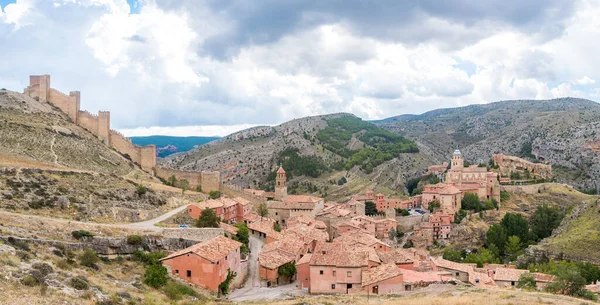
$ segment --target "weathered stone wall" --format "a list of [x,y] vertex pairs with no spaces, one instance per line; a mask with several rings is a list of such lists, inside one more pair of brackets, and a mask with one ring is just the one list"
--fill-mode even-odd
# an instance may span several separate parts
[[130,140],[120,133],[114,130],[110,130],[110,142],[113,147],[123,154],[128,155],[133,162],[140,163],[140,152],[138,148]]
[[240,197],[245,199],[248,200],[255,205],[256,205],[267,200],[261,196],[257,196],[247,192],[243,190],[243,188],[239,186],[234,185],[222,184],[221,187],[222,192],[227,195],[233,198],[236,197]]
[[[189,188],[193,190],[196,186],[201,185],[201,177],[200,172],[184,171],[160,167],[155,167],[155,175],[167,181],[169,177],[174,175],[178,180],[185,179],[189,182]],[[203,188],[203,191],[208,191]]]
[[97,136],[98,136],[98,129],[99,123],[98,116],[92,114],[86,111],[81,111],[81,109],[78,113],[77,118],[77,124],[82,127],[86,129],[93,134]]
[[220,172],[214,171],[202,171],[201,174],[201,182],[203,191],[208,192],[214,190],[220,190],[221,188],[221,183]]
[[[73,122],[77,122],[77,118],[80,104],[79,101],[80,96],[79,92],[75,91],[71,92],[68,96],[64,94],[57,90],[50,88],[48,92],[48,101],[65,113]],[[40,99],[41,102],[41,96]]]
[[110,145],[110,112],[106,111],[99,111],[98,114],[98,132],[97,136],[107,145]]
[[550,165],[535,163],[513,156],[508,156],[501,154],[494,154],[492,158],[495,164],[499,167],[498,172],[503,176],[509,176],[513,172],[528,170],[534,176],[546,179],[552,179],[552,169]]

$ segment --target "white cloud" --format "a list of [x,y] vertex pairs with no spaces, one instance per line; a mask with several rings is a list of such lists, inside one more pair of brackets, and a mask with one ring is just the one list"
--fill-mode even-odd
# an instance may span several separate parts
[[585,76],[581,78],[574,81],[573,84],[580,85],[587,85],[594,84],[596,82],[595,80],[588,77],[589,76]]
[[[596,55],[600,42],[589,38],[600,36],[600,0],[581,0],[576,3],[574,16],[561,19],[558,27],[553,23],[534,25],[547,19],[540,17],[530,22],[491,17],[483,20],[468,12],[469,21],[462,22],[458,11],[431,15],[424,11],[403,13],[407,23],[394,23],[383,27],[378,19],[352,11],[341,18],[326,18],[315,12],[301,14],[296,25],[284,24],[295,17],[282,14],[282,24],[264,18],[263,5],[236,1],[231,11],[214,3],[184,0],[164,2],[149,0],[133,15],[126,0],[18,0],[0,12],[0,81],[16,90],[25,88],[28,74],[52,73],[52,85],[62,91],[78,90],[82,92],[82,108],[93,111],[110,109],[113,126],[131,134],[162,133],[188,135],[222,135],[246,126],[278,123],[302,116],[344,111],[352,112],[366,119],[377,119],[404,113],[420,113],[427,110],[510,99],[543,99],[563,96],[598,97],[597,92],[590,88],[600,76],[596,68],[600,63]],[[473,71],[461,70],[461,62],[473,63]]]

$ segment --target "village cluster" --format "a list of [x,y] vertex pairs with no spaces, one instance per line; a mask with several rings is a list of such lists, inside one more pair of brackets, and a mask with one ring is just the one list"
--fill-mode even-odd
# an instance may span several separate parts
[[[476,165],[465,167],[462,153],[456,148],[450,163],[430,167],[428,173],[441,176],[443,182],[424,186],[422,194],[407,199],[389,198],[371,191],[353,197],[345,203],[325,202],[323,198],[303,195],[288,195],[284,168],[278,168],[274,193],[250,189],[244,190],[267,201],[268,216],[260,216],[252,211],[249,201],[240,197],[215,199],[188,205],[188,214],[196,219],[204,209],[212,209],[222,221],[221,227],[230,235],[234,235],[238,229],[228,224],[243,222],[247,224],[252,241],[260,244],[256,258],[247,257],[241,253],[242,244],[223,235],[172,254],[161,260],[172,275],[215,292],[220,284],[226,280],[230,272],[245,274],[242,269],[252,265],[247,260],[257,259],[256,270],[249,270],[249,274],[258,273],[261,286],[272,287],[297,281],[296,288],[313,293],[358,293],[386,294],[413,290],[433,283],[462,282],[478,286],[515,286],[521,275],[530,271],[516,269],[510,265],[487,264],[480,268],[473,264],[462,264],[431,256],[425,248],[435,241],[449,239],[454,216],[461,208],[461,200],[466,193],[474,193],[482,200],[501,200],[498,174]],[[391,233],[399,226],[396,209],[427,210],[433,202],[437,203],[434,211],[414,226],[413,234],[405,236],[401,244]],[[551,275],[533,273],[538,287],[543,287],[554,279]],[[371,216],[365,215],[366,202],[374,202],[379,213]],[[291,277],[280,270],[293,265]],[[408,242],[416,247],[401,247]]]

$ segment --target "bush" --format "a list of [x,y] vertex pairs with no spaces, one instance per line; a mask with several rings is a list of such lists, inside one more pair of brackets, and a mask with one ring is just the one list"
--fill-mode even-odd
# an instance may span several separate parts
[[141,184],[138,184],[135,191],[138,196],[141,196],[147,193],[148,189],[147,187]]
[[214,190],[209,192],[209,199],[216,199],[220,198],[222,194],[221,192],[217,190]]
[[80,265],[96,269],[97,268],[96,264],[99,260],[98,256],[94,250],[87,248],[79,257],[79,259]]
[[508,191],[501,190],[500,193],[500,201],[502,202],[506,201],[510,199],[510,193],[506,192]]
[[147,266],[143,279],[143,282],[147,285],[154,288],[159,288],[167,284],[168,279],[167,275],[168,273],[166,268],[161,265],[155,264]]
[[517,288],[532,289],[536,289],[536,280],[534,275],[530,273],[523,273],[519,278],[517,285]]
[[72,231],[72,236],[76,239],[80,239],[84,237],[92,237],[94,236],[91,232],[83,230],[75,230],[77,231]]
[[48,264],[46,263],[36,263],[32,265],[32,268],[39,271],[44,277],[48,275],[49,274],[54,272],[53,268]]
[[139,245],[143,244],[144,241],[143,238],[138,235],[130,235],[128,236],[127,237],[127,244],[132,245]]
[[34,286],[38,284],[38,282],[34,277],[30,275],[26,275],[21,279],[21,283],[26,286]]
[[79,277],[75,277],[71,278],[70,282],[70,286],[75,289],[78,290],[86,290],[90,287],[89,286],[88,280],[81,276],[77,276]]
[[195,190],[197,191],[195,192],[202,192],[202,188],[201,185],[197,185],[199,186],[196,186]]
[[135,261],[137,261],[141,262],[146,265],[154,265],[159,264],[159,260],[162,258],[166,257],[166,253],[161,251],[155,252],[146,253],[146,252],[138,250],[136,250],[133,254],[132,256]]
[[177,300],[181,299],[184,295],[190,296],[198,298],[198,294],[195,290],[190,287],[176,282],[170,281],[169,281],[167,285],[163,288],[164,293],[172,300]]
[[59,269],[66,270],[70,270],[72,268],[68,261],[66,260],[59,260],[56,264],[56,265]]

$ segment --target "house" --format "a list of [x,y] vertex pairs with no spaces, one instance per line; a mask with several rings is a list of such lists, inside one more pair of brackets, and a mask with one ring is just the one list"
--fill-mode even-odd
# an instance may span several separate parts
[[[377,238],[382,239],[387,239],[391,230],[396,230],[397,224],[396,220],[391,218],[376,219],[368,216],[360,215],[352,218],[349,223],[354,226],[358,227],[368,232],[373,235]],[[351,227],[343,228],[342,226],[342,230],[344,230]],[[339,230],[339,224],[338,227]]]
[[473,272],[473,268],[475,268],[477,264],[463,264],[454,262],[440,258],[432,258],[432,262],[434,266],[434,271],[444,271],[449,272],[452,277],[458,280],[466,283],[469,282],[469,273]]
[[215,213],[222,221],[229,223],[243,222],[246,216],[250,211],[249,201],[240,197],[236,197],[232,199],[224,197],[208,200],[203,202],[193,203],[187,206],[188,213],[192,218],[197,219],[200,217],[201,213],[204,209],[212,209]]
[[160,260],[170,273],[186,281],[207,289],[211,291],[216,291],[220,283],[224,281],[228,275],[228,271],[234,272],[238,272],[240,268],[240,251],[241,243],[220,235],[212,239],[173,253],[166,257]]
[[254,222],[248,223],[249,234],[269,243],[271,241],[280,239],[280,233],[274,230],[275,221],[272,219],[264,217],[261,217],[261,219]]
[[453,185],[445,183],[440,183],[436,184],[425,185],[423,189],[422,198],[422,203],[424,208],[428,208],[430,203],[433,201],[438,201],[440,204],[440,210],[452,215],[457,212],[461,209],[461,205],[462,195],[461,190]]
[[380,294],[385,294],[396,293],[404,291],[403,278],[403,271],[393,264],[383,264],[381,265],[362,272],[362,288],[365,292],[379,295]]
[[[492,273],[493,278],[497,286],[502,287],[516,287],[519,280],[522,275],[530,272],[527,270],[523,270],[511,268],[505,268],[495,268]],[[536,288],[544,288],[555,279],[555,276],[547,274],[539,273],[531,273],[533,275],[536,281]]]
[[373,191],[366,191],[364,195],[353,196],[351,200],[362,204],[366,204],[366,202],[373,202],[376,206],[377,210],[382,212],[388,209],[409,209],[421,207],[421,196],[419,195],[409,198],[386,198],[384,194],[379,193],[374,195]]
[[334,242],[342,244],[345,248],[360,247],[366,247],[375,250],[383,252],[388,252],[391,250],[391,246],[379,240],[372,235],[367,233],[361,232],[349,232],[335,238]]
[[280,284],[280,278],[278,271],[281,266],[288,263],[294,263],[297,258],[297,253],[301,252],[302,245],[297,243],[294,245],[294,240],[289,240],[285,241],[278,241],[265,245],[258,255],[259,271],[260,282],[265,284],[268,287],[276,286]]
[[387,264],[393,264],[401,269],[408,270],[414,270],[415,265],[415,261],[414,256],[410,255],[405,249],[395,249],[388,251],[376,251],[382,263]]
[[298,289],[310,291],[310,262],[312,258],[312,254],[307,252],[301,259],[296,262],[297,273],[298,285]]
[[[347,293],[353,289],[362,287],[362,272],[380,264],[380,260],[375,252],[372,248],[364,247],[345,247],[341,243],[335,242],[333,243],[318,243],[314,251],[311,255],[308,278],[310,282],[309,289],[309,293],[321,293],[330,294]],[[301,280],[305,280],[306,274],[299,274]]]
[[286,221],[291,217],[302,216],[313,218],[324,208],[324,198],[302,195],[288,195],[281,201],[267,201],[267,207],[269,212],[269,216],[282,225],[286,225]]

